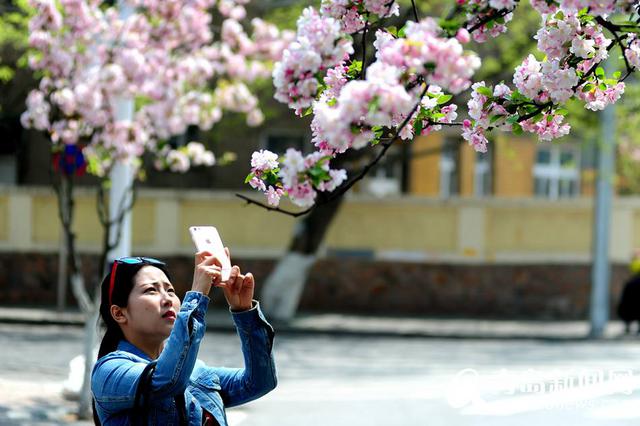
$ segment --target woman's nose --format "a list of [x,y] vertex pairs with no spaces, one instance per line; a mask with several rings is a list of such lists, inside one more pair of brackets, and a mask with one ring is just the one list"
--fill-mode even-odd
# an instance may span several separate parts
[[171,295],[167,292],[163,292],[162,295],[162,305],[165,306],[171,306],[172,304],[172,300]]

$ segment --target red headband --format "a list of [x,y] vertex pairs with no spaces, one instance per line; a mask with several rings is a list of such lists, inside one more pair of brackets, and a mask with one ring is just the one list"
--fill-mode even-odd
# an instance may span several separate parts
[[112,304],[112,295],[114,287],[115,281],[115,276],[117,265],[117,261],[114,261],[111,272],[111,273],[108,296],[109,304],[110,307]]

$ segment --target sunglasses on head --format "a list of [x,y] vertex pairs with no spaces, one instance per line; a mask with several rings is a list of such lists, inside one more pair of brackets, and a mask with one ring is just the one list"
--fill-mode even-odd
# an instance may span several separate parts
[[165,266],[166,264],[158,259],[147,257],[120,257],[122,258],[115,259],[112,266],[108,297],[109,295],[109,305],[112,306],[112,295],[115,283],[115,278],[118,265],[154,265]]

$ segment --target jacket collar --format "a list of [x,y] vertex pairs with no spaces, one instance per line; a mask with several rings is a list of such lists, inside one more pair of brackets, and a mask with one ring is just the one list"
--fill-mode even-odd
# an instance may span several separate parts
[[118,345],[118,350],[124,351],[135,355],[148,361],[154,361],[149,356],[137,347],[126,340],[121,340]]

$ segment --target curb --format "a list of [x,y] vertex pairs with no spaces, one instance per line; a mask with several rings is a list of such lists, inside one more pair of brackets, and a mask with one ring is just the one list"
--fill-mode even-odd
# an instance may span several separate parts
[[[589,336],[589,323],[585,321],[559,321],[553,322],[497,320],[452,319],[407,318],[362,316],[339,314],[302,314],[288,322],[270,321],[277,334],[303,336],[326,336],[376,338],[416,338],[462,340],[533,340],[557,342],[593,341]],[[39,325],[84,326],[84,315],[80,312],[58,312],[54,310],[21,308],[0,308],[0,323],[11,324]],[[206,319],[208,332],[236,333],[231,317],[226,310],[212,310],[207,313]],[[598,340],[615,341],[638,341],[635,335],[624,335],[622,323],[611,321],[608,326],[604,336]]]

